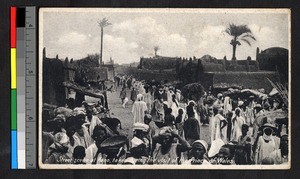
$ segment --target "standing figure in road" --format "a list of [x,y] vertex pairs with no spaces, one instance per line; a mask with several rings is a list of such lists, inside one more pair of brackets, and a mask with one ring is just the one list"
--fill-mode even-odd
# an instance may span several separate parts
[[215,107],[213,109],[214,115],[211,119],[211,124],[210,122],[211,130],[211,144],[214,140],[221,139],[222,139],[221,126],[221,120],[222,120],[226,119],[221,115],[219,114],[224,111],[220,111],[219,108]]
[[157,94],[157,96],[153,103],[153,108],[152,106],[151,114],[153,118],[153,120],[157,126],[158,128],[163,127],[164,121],[165,112],[164,107],[163,99],[161,94]]
[[177,129],[180,136],[183,136],[183,130],[184,122],[186,118],[186,114],[184,109],[183,108],[179,108],[178,113],[178,115],[175,119],[175,125]]
[[187,108],[187,112],[188,118],[184,123],[184,127],[183,125],[185,139],[191,144],[195,141],[200,139],[200,127],[199,123],[195,117],[195,115],[194,110],[192,106],[188,106]]
[[137,97],[137,92],[135,88],[133,87],[131,91],[131,97],[130,98],[132,101],[134,103]]
[[134,123],[141,122],[139,123],[143,123],[145,114],[146,114],[148,109],[146,104],[143,100],[143,96],[142,94],[138,94],[137,96],[137,100],[134,103],[132,109],[132,111]]
[[127,96],[125,88],[123,87],[120,93],[120,96],[122,104],[124,104],[124,100],[126,97]]
[[149,86],[146,85],[145,87],[144,85],[145,91],[144,95],[143,93],[144,97],[144,101],[146,102],[146,104],[149,111],[152,107],[151,104],[152,106],[152,100],[153,102],[152,97],[152,96],[149,90]]
[[245,124],[245,120],[240,114],[241,110],[237,108],[235,111],[235,115],[236,115],[232,120],[232,125],[233,129],[232,130],[232,136],[231,140],[234,141],[238,142],[239,137],[242,135],[242,125]]

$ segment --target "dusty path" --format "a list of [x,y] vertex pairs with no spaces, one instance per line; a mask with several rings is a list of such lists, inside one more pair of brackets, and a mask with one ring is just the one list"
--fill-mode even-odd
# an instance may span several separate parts
[[[133,120],[133,116],[131,112],[132,106],[132,101],[129,101],[124,109],[121,103],[121,99],[119,97],[121,88],[118,88],[117,91],[111,92],[113,93],[109,92],[107,94],[110,111],[111,116],[114,117],[118,118],[121,122],[121,126],[122,128],[120,132],[122,134],[129,137],[129,139],[132,138],[132,132]],[[130,98],[130,92],[131,91],[127,90],[127,97]]]
[[[132,101],[130,100],[129,101],[127,104],[126,108],[123,108],[122,103],[121,105],[121,100],[119,97],[120,92],[121,88],[118,88],[117,91],[113,92],[112,93],[108,92],[108,99],[109,105],[111,109],[111,115],[121,120],[122,124],[122,128],[121,132],[122,134],[127,136],[132,139],[133,114],[132,116],[131,110],[132,108]],[[209,127],[207,126],[201,126],[200,133],[200,137],[209,143],[210,143],[209,131]],[[130,99],[130,93],[130,92],[127,88],[127,97]]]

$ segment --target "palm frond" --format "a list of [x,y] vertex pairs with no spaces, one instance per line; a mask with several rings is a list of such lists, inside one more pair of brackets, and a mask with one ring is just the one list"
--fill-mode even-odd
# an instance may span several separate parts
[[106,27],[107,26],[112,25],[110,22],[109,23],[107,18],[103,18],[102,20],[98,22],[99,26],[102,27]]
[[244,35],[240,38],[250,38],[256,41],[256,39],[252,34],[248,33]]
[[242,26],[238,26],[238,30],[240,34],[241,35],[245,33],[251,33],[252,34],[251,30],[250,29],[247,25],[240,25]]
[[251,30],[250,29],[247,25],[236,25],[232,23],[233,24],[229,24],[229,27],[224,31],[228,34],[232,36],[238,37],[241,36],[241,35],[246,33],[247,34],[252,34]]
[[231,33],[230,28],[227,28],[225,31],[227,34],[231,36]]
[[250,40],[249,42],[247,39],[242,38],[239,40],[241,40],[245,42],[250,46],[251,46]]

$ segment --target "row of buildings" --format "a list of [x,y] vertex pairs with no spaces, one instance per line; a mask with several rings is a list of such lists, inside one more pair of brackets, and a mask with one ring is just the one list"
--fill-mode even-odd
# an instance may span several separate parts
[[123,72],[141,80],[153,80],[166,82],[181,81],[183,85],[185,84],[197,82],[201,84],[207,89],[211,87],[224,89],[232,87],[236,87],[258,89],[263,88],[268,92],[272,90],[272,87],[268,81],[267,78],[274,82],[279,82],[283,84],[288,83],[288,50],[283,48],[275,47],[260,51],[257,47],[256,59],[253,60],[249,57],[243,60],[229,60],[225,57],[222,59],[217,59],[208,55],[198,58],[194,57],[190,58],[156,56],[148,58],[141,57],[138,67],[116,66],[112,59],[106,64],[99,65],[97,55],[90,55],[83,59],[75,61],[67,58],[64,60],[57,58],[46,58],[46,48],[43,49],[43,102],[51,104],[64,105],[68,92],[62,85],[64,81],[75,82],[80,85],[84,86],[88,84],[97,85],[106,81],[113,81],[116,69],[120,68]]
[[189,58],[156,56],[148,58],[141,57],[139,66],[137,70],[132,70],[135,77],[147,80],[171,81],[180,80],[184,84],[198,82],[208,89],[209,87],[218,88],[229,88],[234,86],[236,87],[258,89],[263,88],[267,91],[271,91],[272,87],[268,81],[267,78],[274,82],[280,82],[284,84],[288,82],[288,50],[283,48],[276,47],[270,48],[261,51],[257,47],[256,60],[252,60],[250,56],[244,60],[229,60],[225,57],[222,59],[217,59],[208,55],[206,55],[200,58],[193,57]]

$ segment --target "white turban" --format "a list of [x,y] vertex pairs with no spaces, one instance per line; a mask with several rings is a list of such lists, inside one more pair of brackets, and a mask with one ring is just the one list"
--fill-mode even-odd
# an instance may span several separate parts
[[238,106],[241,106],[245,103],[243,101],[238,101]]
[[205,152],[207,152],[208,148],[208,145],[206,141],[202,140],[197,140],[195,141],[194,141],[192,145],[197,144],[195,143],[199,143],[205,148]]
[[142,101],[143,99],[143,95],[142,94],[138,94],[137,97],[137,101]]
[[62,132],[59,132],[55,134],[54,137],[54,143],[62,145],[63,144],[67,144],[65,143],[69,142],[69,138],[66,133]]
[[141,123],[137,122],[139,123],[135,123],[133,124],[133,128],[134,132],[136,130],[142,130],[144,132],[148,132],[149,128],[149,126],[145,124]]

